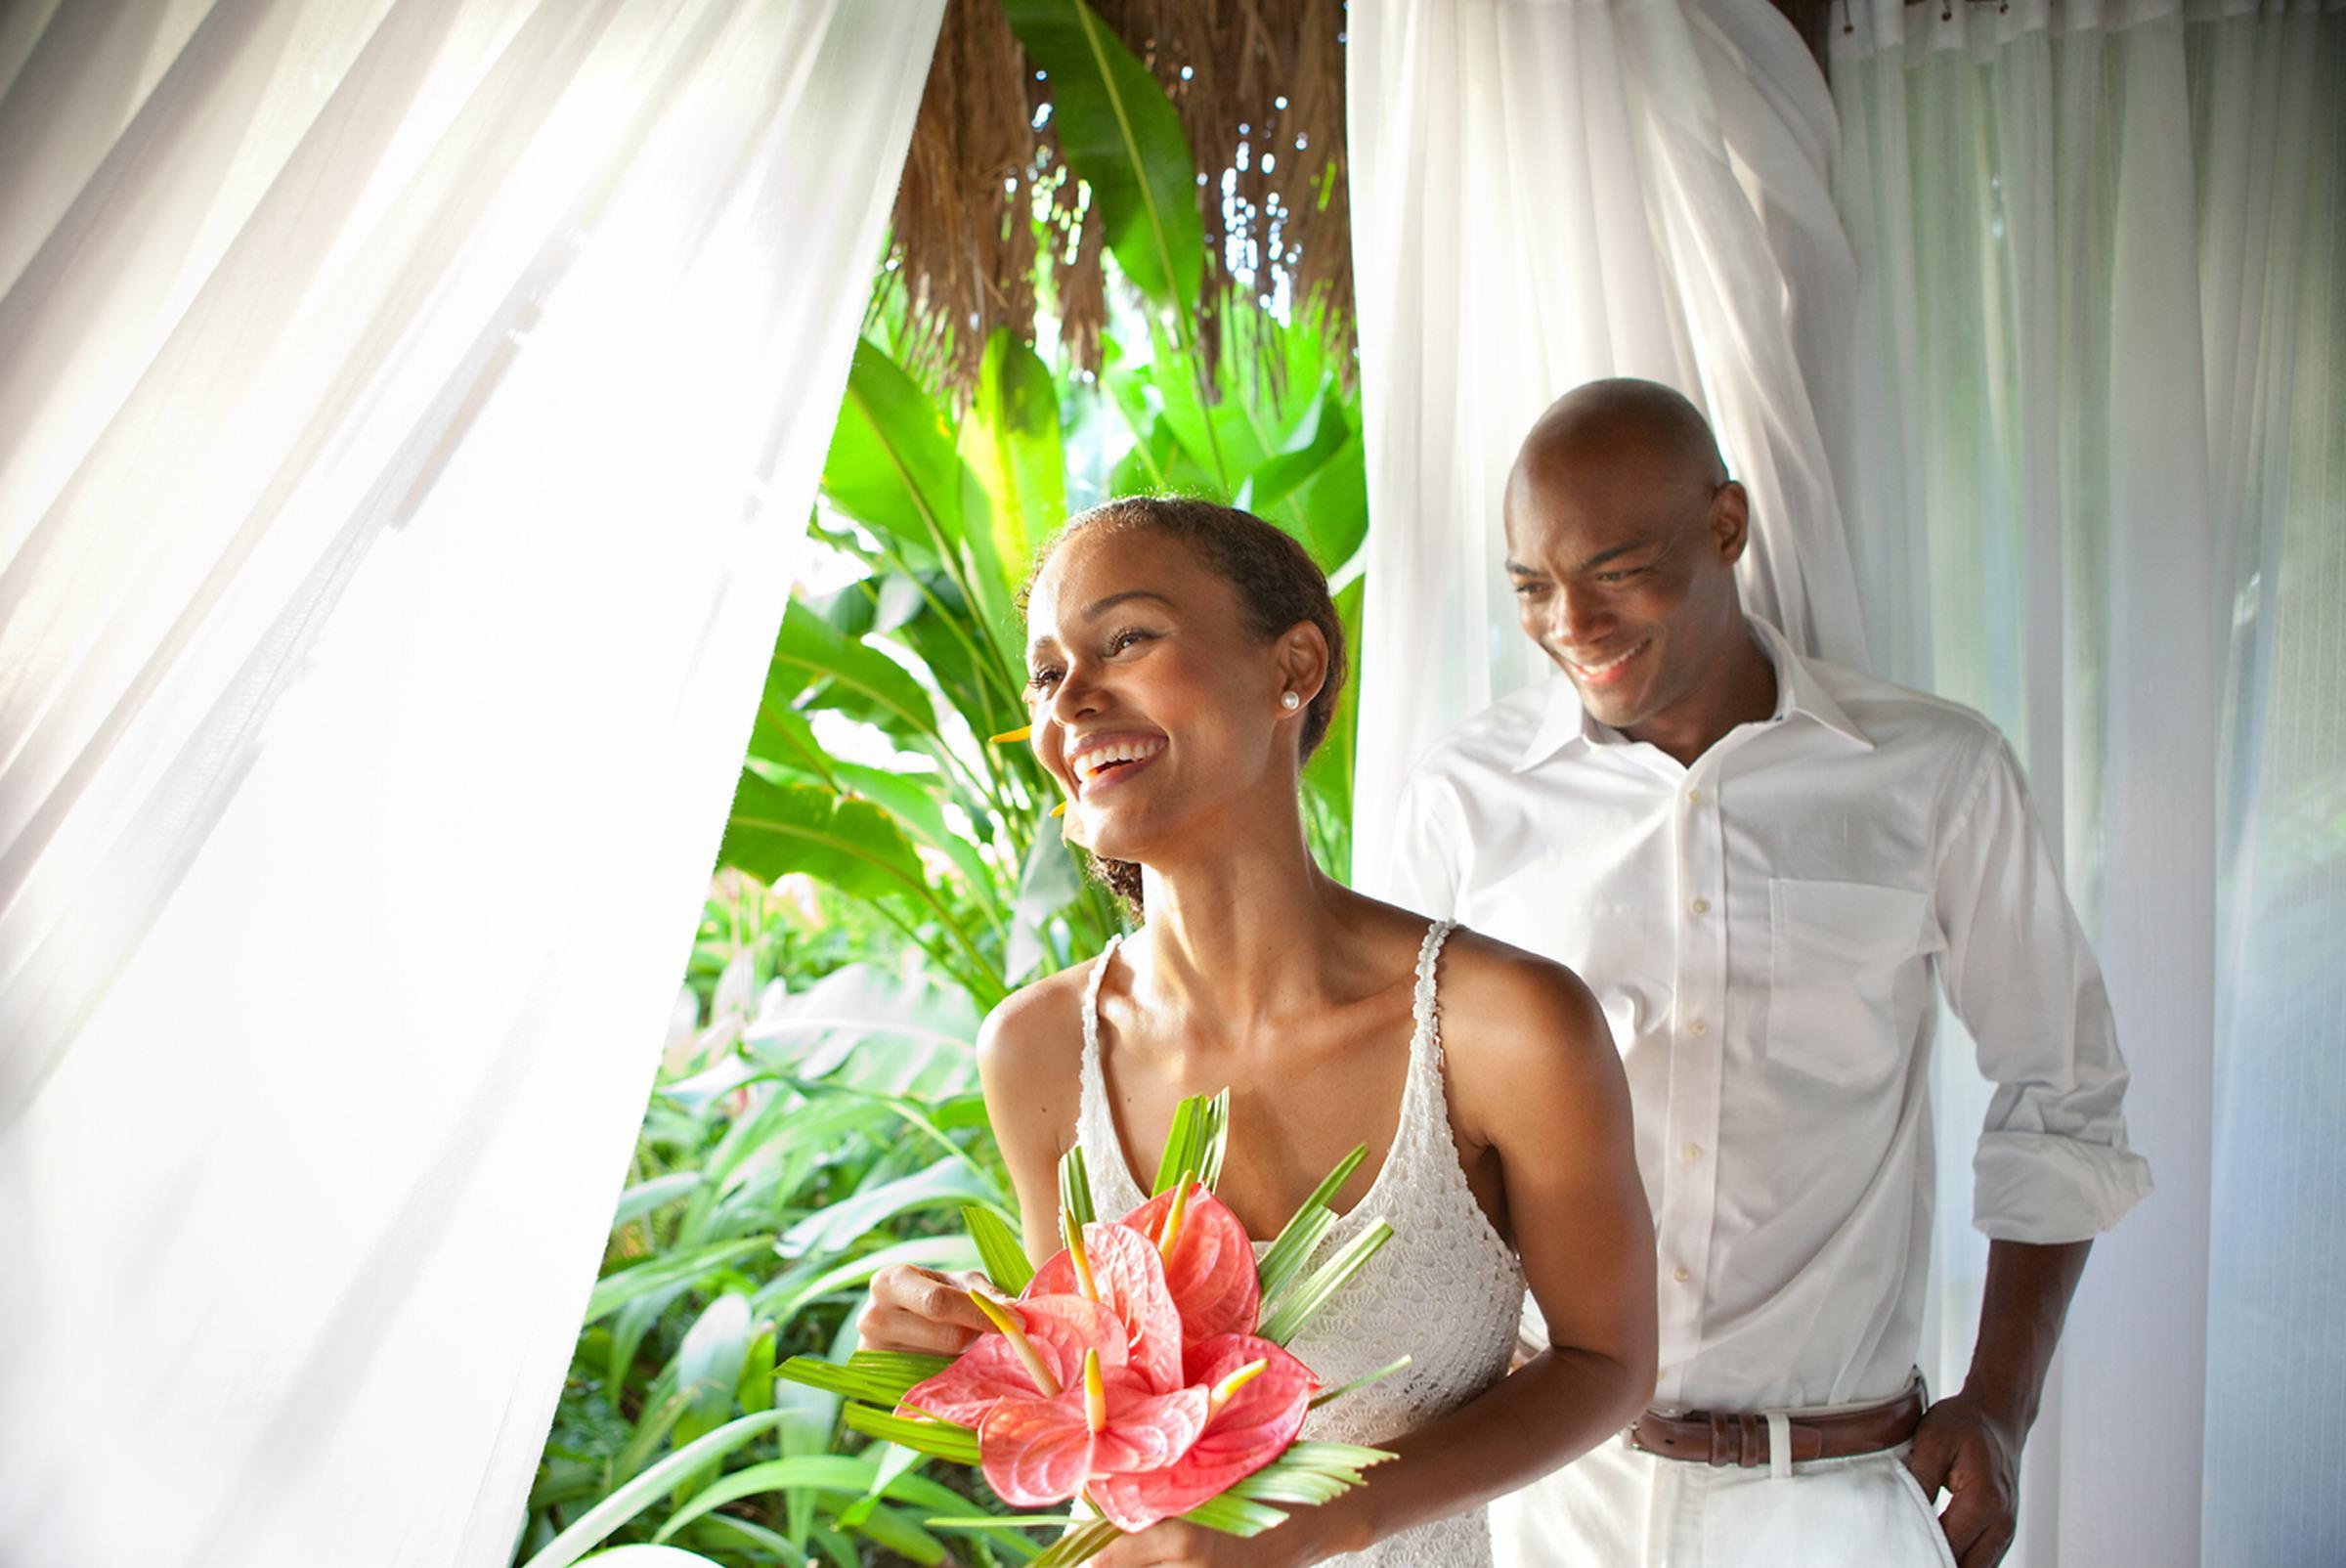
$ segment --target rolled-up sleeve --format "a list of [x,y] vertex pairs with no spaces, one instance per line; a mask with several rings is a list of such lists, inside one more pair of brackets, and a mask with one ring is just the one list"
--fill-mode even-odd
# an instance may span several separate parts
[[1974,1224],[1991,1239],[2042,1243],[2079,1241],[2109,1228],[2152,1188],[2148,1163],[2128,1149],[2122,1103],[2128,1078],[2101,971],[2080,928],[2030,805],[2018,763],[1999,735],[1984,745],[1945,845],[1935,891],[1936,914],[1947,944],[1940,963],[1949,1002],[1975,1039],[1979,1068],[1996,1086],[1976,1154]]

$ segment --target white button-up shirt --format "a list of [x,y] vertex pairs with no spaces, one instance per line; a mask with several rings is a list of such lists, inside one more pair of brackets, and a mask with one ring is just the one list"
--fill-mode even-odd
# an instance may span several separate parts
[[2121,1103],[2126,1077],[2102,979],[2034,818],[2017,762],[1994,726],[1967,709],[1797,655],[1772,628],[1753,622],[1779,677],[1775,715],[1735,728],[1689,766],[1591,720],[1561,676],[1501,701],[1446,737],[1413,770],[1403,797],[1389,897],[1568,964],[1601,999],[1633,1094],[1637,1157],[1658,1229],[1662,1404],[1727,1410],[1776,1409],[1890,1398],[1905,1386],[1918,1352],[1934,1192],[1928,1069],[1941,990],[1977,1040],[1979,1069],[1998,1085],[1976,1154],[1975,1223],[1991,1238],[2063,1243],[2106,1230],[2150,1188],[2147,1163],[2127,1149]]

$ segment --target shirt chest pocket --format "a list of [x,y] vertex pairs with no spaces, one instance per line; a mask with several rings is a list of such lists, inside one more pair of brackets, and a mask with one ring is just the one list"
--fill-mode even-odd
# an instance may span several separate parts
[[1884,1079],[1902,1059],[1906,1033],[1899,1025],[1900,986],[1924,983],[1918,961],[1939,945],[1925,893],[1868,884],[1770,879],[1769,994],[1765,1042],[1769,1061],[1840,1085],[1857,1087]]

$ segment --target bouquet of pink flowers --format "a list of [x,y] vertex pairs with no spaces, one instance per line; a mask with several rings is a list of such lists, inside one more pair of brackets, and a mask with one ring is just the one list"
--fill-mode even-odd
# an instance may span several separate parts
[[1375,1449],[1296,1440],[1308,1411],[1407,1366],[1406,1358],[1329,1393],[1286,1345],[1393,1233],[1380,1221],[1307,1275],[1301,1267],[1336,1219],[1327,1203],[1367,1154],[1358,1148],[1323,1182],[1259,1261],[1242,1224],[1214,1195],[1227,1130],[1228,1095],[1185,1101],[1177,1112],[1152,1198],[1130,1213],[1107,1222],[1095,1217],[1080,1149],[1061,1164],[1061,1251],[1034,1271],[1008,1226],[988,1209],[963,1210],[989,1277],[1007,1300],[971,1292],[992,1327],[956,1359],[859,1351],[843,1366],[804,1356],[785,1364],[781,1375],[847,1395],[846,1424],[920,1453],[978,1466],[1003,1501],[1029,1509],[1083,1500],[1094,1517],[1034,1513],[930,1521],[962,1530],[1071,1526],[1034,1561],[1038,1568],[1082,1562],[1118,1538],[1173,1516],[1239,1535],[1254,1535],[1286,1517],[1279,1504],[1319,1504],[1363,1482],[1362,1470],[1392,1456]]

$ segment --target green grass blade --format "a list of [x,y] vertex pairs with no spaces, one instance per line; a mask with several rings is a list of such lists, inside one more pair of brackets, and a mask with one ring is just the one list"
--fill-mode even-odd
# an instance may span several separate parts
[[1123,1533],[1107,1520],[1093,1520],[1070,1531],[1033,1558],[1030,1568],[1066,1568],[1087,1561],[1123,1537]]
[[1282,1299],[1274,1313],[1257,1330],[1260,1335],[1284,1347],[1394,1234],[1389,1225],[1379,1220],[1290,1289]]
[[1234,1484],[1232,1494],[1254,1502],[1303,1506],[1323,1505],[1361,1482],[1316,1472],[1300,1472],[1295,1474],[1261,1480],[1248,1476],[1242,1484]]
[[1304,1442],[1292,1445],[1285,1454],[1233,1485],[1225,1495],[1263,1503],[1320,1506],[1352,1488],[1367,1484],[1363,1471],[1395,1457],[1387,1451],[1345,1445]]
[[1017,1531],[1045,1527],[1063,1528],[1082,1522],[1074,1514],[1057,1514],[982,1515],[952,1517],[932,1517],[922,1521],[927,1527],[936,1530],[955,1530],[975,1533]]
[[1412,1357],[1405,1355],[1383,1367],[1363,1374],[1334,1389],[1321,1393],[1310,1401],[1310,1409],[1317,1409],[1407,1369],[1412,1363]]
[[991,1210],[975,1204],[962,1206],[961,1213],[987,1276],[1003,1293],[1015,1296],[1024,1288],[1034,1272],[1020,1241],[1002,1219]]
[[856,1351],[843,1365],[809,1355],[793,1356],[775,1371],[778,1377],[848,1398],[892,1408],[912,1386],[943,1371],[951,1363],[944,1358],[891,1352]]
[[943,1422],[905,1418],[866,1406],[851,1404],[844,1407],[843,1419],[850,1429],[890,1441],[950,1462],[975,1465],[980,1461],[977,1434],[969,1428]]
[[1264,1467],[1266,1471],[1296,1468],[1314,1468],[1360,1471],[1397,1458],[1392,1452],[1366,1446],[1315,1441],[1301,1441],[1292,1444],[1280,1458]]
[[1226,1142],[1229,1114],[1229,1092],[1227,1088],[1216,1096],[1187,1096],[1176,1108],[1152,1189],[1152,1196],[1170,1191],[1185,1173],[1212,1188],[1218,1180]]
[[663,1497],[675,1482],[709,1461],[716,1460],[785,1419],[786,1413],[769,1411],[740,1417],[678,1450],[627,1482],[557,1536],[524,1564],[522,1568],[569,1568],[586,1552],[658,1498]]
[[1096,1218],[1087,1167],[1080,1145],[1068,1150],[1063,1157],[1060,1166],[1060,1195],[1062,1211],[1072,1217],[1078,1226],[1087,1226],[1095,1222]]
[[1151,1197],[1169,1191],[1185,1173],[1194,1175],[1195,1170],[1195,1147],[1198,1144],[1198,1124],[1201,1112],[1202,1097],[1188,1097],[1179,1102],[1170,1123],[1158,1169],[1151,1188]]
[[1299,1210],[1257,1263],[1261,1301],[1271,1304],[1336,1222],[1336,1216],[1324,1205],[1312,1205]]
[[701,1534],[719,1530],[737,1536],[754,1547],[769,1555],[780,1568],[801,1568],[807,1560],[804,1553],[780,1532],[736,1515],[716,1512],[701,1522]]
[[876,1467],[867,1458],[825,1455],[809,1455],[761,1462],[728,1473],[692,1497],[666,1521],[653,1539],[665,1543],[704,1514],[745,1497],[799,1487],[845,1491],[867,1487]]
[[1345,1155],[1298,1208],[1257,1266],[1262,1298],[1268,1303],[1315,1248],[1336,1218],[1329,1206],[1335,1195],[1365,1159],[1368,1147],[1362,1143]]
[[1283,1510],[1237,1495],[1234,1489],[1212,1499],[1181,1516],[1190,1522],[1238,1537],[1253,1537],[1284,1521],[1287,1515]]
[[840,1516],[841,1527],[850,1529],[900,1558],[925,1568],[941,1568],[950,1558],[945,1545],[900,1509],[877,1503],[851,1520],[844,1513]]
[[668,1253],[621,1270],[598,1281],[591,1293],[585,1320],[587,1326],[631,1300],[657,1290],[695,1284],[704,1275],[769,1247],[777,1238],[769,1234],[732,1239],[684,1251]]
[[1331,1207],[1335,1195],[1365,1159],[1368,1152],[1366,1143],[1357,1146],[1345,1155],[1305,1200],[1298,1210],[1299,1214],[1316,1204],[1325,1207]]
[[1198,1178],[1209,1191],[1217,1188],[1226,1150],[1230,1116],[1230,1089],[1226,1086],[1210,1103],[1207,1109],[1207,1122],[1205,1143],[1197,1166]]

